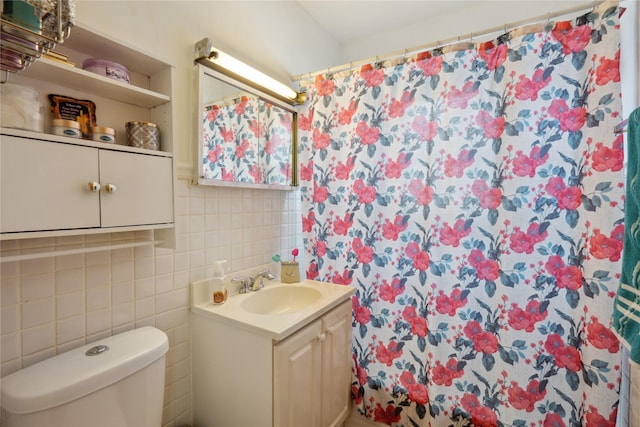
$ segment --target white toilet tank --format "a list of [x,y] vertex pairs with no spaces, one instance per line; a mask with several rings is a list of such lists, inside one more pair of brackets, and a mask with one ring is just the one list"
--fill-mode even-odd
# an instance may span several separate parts
[[160,427],[162,422],[165,367],[165,354],[168,349],[168,340],[165,333],[153,327],[142,327],[103,339],[45,360],[0,379],[0,402],[2,406],[2,427]]

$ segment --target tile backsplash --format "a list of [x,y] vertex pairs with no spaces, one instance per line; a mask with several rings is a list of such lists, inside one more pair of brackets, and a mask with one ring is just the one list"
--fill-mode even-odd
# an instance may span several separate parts
[[[300,246],[300,209],[298,191],[262,190],[191,186],[187,180],[177,180],[176,185],[176,249],[166,249],[148,246],[0,263],[0,359],[2,376],[57,354],[104,337],[137,327],[151,325],[165,331],[169,337],[170,349],[167,355],[165,401],[163,420],[164,426],[179,426],[189,424],[191,419],[189,317],[189,283],[212,276],[214,260],[228,259],[228,272],[238,271],[269,262],[274,253],[288,254],[293,247]],[[24,254],[44,249],[61,249],[110,243],[117,244],[148,236],[146,232],[134,232],[5,241],[1,242],[2,255]]]

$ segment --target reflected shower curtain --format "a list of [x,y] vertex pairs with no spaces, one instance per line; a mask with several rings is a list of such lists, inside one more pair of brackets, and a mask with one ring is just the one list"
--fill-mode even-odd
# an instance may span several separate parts
[[602,7],[574,20],[552,23],[547,30],[523,28],[476,47],[433,51],[332,76],[320,76],[308,84],[309,100],[299,116],[302,213],[308,278],[353,285],[353,396],[357,409],[371,420],[397,426],[614,426],[617,407],[619,380],[619,343],[609,329],[613,301],[619,277],[623,230],[623,146],[612,130],[620,120],[618,7]]

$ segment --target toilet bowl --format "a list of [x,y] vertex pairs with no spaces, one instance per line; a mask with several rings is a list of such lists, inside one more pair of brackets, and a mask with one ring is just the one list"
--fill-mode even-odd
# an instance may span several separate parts
[[42,361],[0,379],[0,402],[2,406],[2,427],[159,427],[162,422],[165,364],[165,354],[168,349],[168,340],[165,333],[153,327],[143,327],[112,336]]

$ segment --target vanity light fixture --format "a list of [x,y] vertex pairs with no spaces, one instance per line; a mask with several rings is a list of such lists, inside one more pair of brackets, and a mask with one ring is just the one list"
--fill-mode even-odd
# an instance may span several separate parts
[[274,97],[291,105],[296,105],[303,104],[306,99],[306,92],[297,92],[290,87],[272,78],[226,53],[217,48],[213,48],[211,41],[207,37],[195,44],[195,62],[200,64],[238,80],[258,90],[260,90]]

